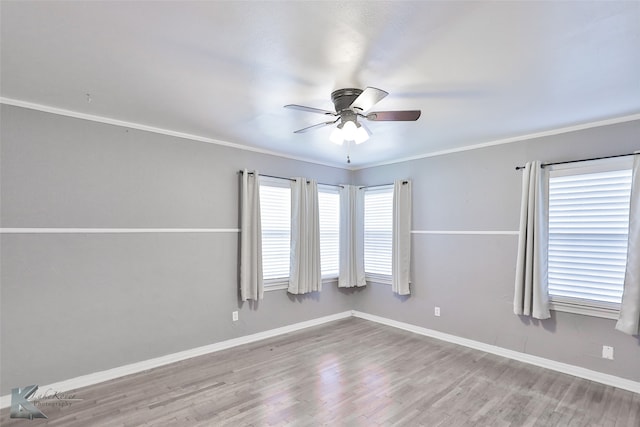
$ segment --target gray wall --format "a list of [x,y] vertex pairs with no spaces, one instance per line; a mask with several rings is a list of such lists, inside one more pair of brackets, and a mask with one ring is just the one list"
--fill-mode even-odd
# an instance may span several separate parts
[[[293,298],[284,291],[267,292],[257,308],[237,301],[237,233],[64,234],[1,234],[0,246],[1,395],[9,394],[11,387],[50,383],[351,309],[351,296],[330,284],[319,294]],[[348,171],[234,149],[3,105],[1,137],[1,227],[9,228],[238,228],[238,169],[247,168],[282,176],[313,176],[326,183],[349,182]],[[240,321],[231,322],[231,311],[240,309]]]
[[[10,388],[30,384],[45,384],[339,312],[354,309],[639,381],[640,341],[613,330],[614,321],[556,312],[550,321],[530,322],[513,315],[511,305],[517,236],[499,235],[413,235],[413,295],[408,298],[393,297],[389,286],[374,284],[352,293],[340,291],[332,285],[309,297],[291,297],[284,291],[269,292],[257,308],[237,301],[237,233],[64,234],[2,234],[0,242],[1,395],[8,394]],[[549,161],[619,153],[639,149],[640,121],[353,172],[329,167],[2,105],[0,220],[2,228],[238,228],[237,171],[244,167],[279,176],[309,175],[327,183],[352,182],[377,185],[400,177],[413,179],[414,230],[517,230],[521,175],[512,168],[534,158]],[[615,346],[615,362],[599,358],[602,344]],[[230,311],[240,309],[240,322],[232,323]],[[433,306],[442,307],[442,317],[433,317]]]
[[[374,284],[368,286],[354,299],[355,309],[482,342],[634,380],[640,381],[640,340],[613,330],[616,321],[552,311],[552,319],[534,322],[514,315],[512,306],[517,240],[516,235],[471,235],[412,234],[412,295],[408,298],[394,297],[389,286]],[[355,173],[354,182],[370,185],[389,182],[397,178],[413,179],[413,230],[432,231],[517,231],[518,224],[522,174],[513,168],[530,160],[557,161],[626,153],[640,149],[640,120],[554,136],[361,170]],[[615,361],[601,359],[602,345],[615,346]],[[441,317],[434,317],[434,306],[441,307]]]

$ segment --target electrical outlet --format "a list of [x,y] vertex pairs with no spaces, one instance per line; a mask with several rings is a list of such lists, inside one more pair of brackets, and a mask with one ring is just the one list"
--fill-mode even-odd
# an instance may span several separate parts
[[233,311],[232,314],[232,319],[235,323],[236,320],[237,322],[239,318],[238,311]]
[[435,307],[434,311],[434,315],[437,317],[439,317],[441,313],[440,312],[440,307]]
[[603,346],[602,351],[602,356],[603,358],[613,360],[614,358],[614,348],[611,346]]

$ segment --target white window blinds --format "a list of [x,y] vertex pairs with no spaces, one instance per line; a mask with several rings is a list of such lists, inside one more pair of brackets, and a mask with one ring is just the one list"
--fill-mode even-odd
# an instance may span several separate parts
[[365,273],[369,276],[392,276],[392,231],[393,209],[393,186],[386,186],[366,190],[364,196],[364,255]]
[[631,169],[595,171],[589,172],[589,168],[551,171],[549,182],[549,220],[548,287],[553,302],[576,302],[596,307],[619,304],[622,296],[627,247],[631,182]]
[[318,191],[320,238],[321,266],[321,273],[324,278],[334,278],[338,277],[339,263],[339,243],[340,221],[340,196],[337,187],[333,187],[318,185]]
[[288,181],[270,179],[265,177],[261,177],[260,192],[260,200],[262,235],[263,278],[266,284],[285,280],[289,277],[290,255],[291,203],[291,192]]

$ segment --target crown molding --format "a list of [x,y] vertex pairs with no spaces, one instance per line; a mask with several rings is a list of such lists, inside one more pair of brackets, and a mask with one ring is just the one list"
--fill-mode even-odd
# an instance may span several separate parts
[[195,141],[224,146],[246,151],[275,156],[283,158],[352,171],[393,164],[473,150],[522,141],[610,125],[640,120],[640,113],[580,124],[502,139],[496,140],[449,149],[429,152],[418,155],[380,162],[368,163],[361,166],[347,167],[337,163],[323,162],[303,157],[294,156],[284,153],[206,137],[112,118],[84,113],[21,100],[4,97],[0,97],[0,104],[4,104],[54,114],[149,132]]
[[227,147],[290,159],[324,166],[335,167],[345,169],[338,164],[327,162],[323,162],[303,157],[294,156],[284,153],[216,139],[193,134],[166,129],[148,125],[79,112],[21,100],[3,97],[0,97],[0,104],[2,104],[34,110],[79,119],[133,129],[200,142],[208,143]]
[[612,118],[598,121],[585,123],[533,133],[497,140],[489,141],[477,144],[469,145],[451,149],[436,151],[394,160],[373,163],[349,169],[354,171],[368,168],[388,165],[427,158],[462,152],[485,148],[500,145],[524,141],[544,137],[553,136],[583,130],[611,125],[640,120],[640,113],[630,115]]

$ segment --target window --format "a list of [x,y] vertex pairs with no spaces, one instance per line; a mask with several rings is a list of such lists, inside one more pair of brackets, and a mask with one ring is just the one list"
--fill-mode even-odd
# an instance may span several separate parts
[[[266,177],[260,177],[260,200],[262,235],[263,274],[265,286],[274,289],[284,288],[288,281],[290,264],[291,216],[291,193],[289,181],[285,180]],[[339,266],[339,211],[340,201],[337,187],[329,186],[319,186],[318,192],[320,233],[321,271],[323,278],[337,278]]]
[[264,177],[260,177],[260,200],[262,235],[263,278],[266,287],[270,285],[286,283],[289,277],[290,257],[291,202],[291,193],[289,181]]
[[337,187],[331,186],[319,185],[318,190],[320,238],[321,264],[321,272],[323,278],[337,278],[339,273],[339,243],[340,221],[340,195]]
[[631,180],[631,163],[626,159],[609,159],[580,164],[582,166],[568,165],[556,167],[549,172],[549,232],[548,255],[548,287],[553,309],[603,317],[617,317],[622,296],[627,250]]
[[384,283],[391,283],[392,267],[392,229],[393,207],[393,185],[366,189],[364,196],[364,254],[365,274],[367,279]]

